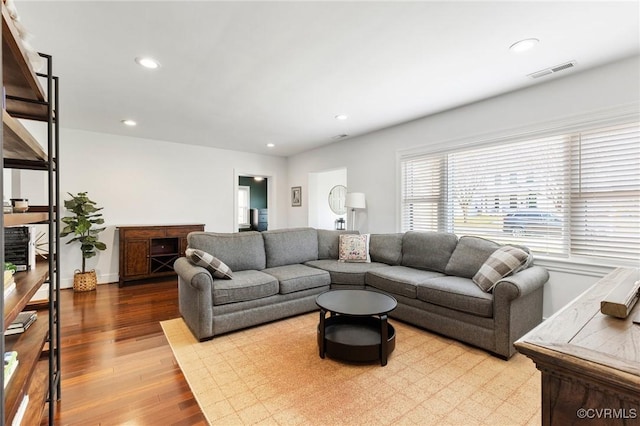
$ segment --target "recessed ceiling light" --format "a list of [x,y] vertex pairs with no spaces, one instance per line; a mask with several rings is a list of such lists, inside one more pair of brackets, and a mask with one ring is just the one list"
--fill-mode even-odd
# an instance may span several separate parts
[[150,69],[156,69],[160,67],[160,63],[156,60],[152,58],[148,57],[135,57],[135,62],[144,67]]
[[133,120],[129,119],[125,119],[120,121],[126,126],[130,126],[132,127],[137,125],[137,122]]
[[344,114],[338,114],[340,115],[336,115],[334,118],[338,120],[344,120],[348,119],[348,116]]
[[264,177],[258,176],[256,176],[252,179],[254,179],[254,181],[260,182],[264,180]]
[[275,144],[271,143],[269,143],[266,145],[268,148],[272,148],[275,147]]
[[539,40],[535,38],[527,38],[529,39],[525,39],[518,41],[510,46],[509,49],[514,52],[518,53],[523,52],[529,50],[539,43]]

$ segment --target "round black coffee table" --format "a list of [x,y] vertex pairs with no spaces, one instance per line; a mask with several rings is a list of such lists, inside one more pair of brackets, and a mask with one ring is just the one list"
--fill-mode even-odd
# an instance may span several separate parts
[[[387,313],[396,308],[397,302],[395,298],[382,293],[366,290],[331,290],[319,295],[316,299],[316,303],[320,308],[320,321],[318,327],[318,341],[320,358],[324,358],[325,354],[338,359],[355,362],[367,362],[379,359],[382,366],[386,365],[388,356],[395,348],[395,328],[387,322]],[[326,317],[327,312],[331,313],[330,318]]]

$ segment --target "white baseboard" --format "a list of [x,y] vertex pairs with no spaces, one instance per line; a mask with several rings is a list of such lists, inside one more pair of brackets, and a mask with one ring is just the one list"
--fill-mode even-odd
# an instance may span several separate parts
[[[115,283],[119,281],[119,274],[115,273],[109,274],[97,274],[97,285]],[[73,288],[73,276],[67,278],[61,278],[60,283],[60,288],[63,289],[69,288]]]

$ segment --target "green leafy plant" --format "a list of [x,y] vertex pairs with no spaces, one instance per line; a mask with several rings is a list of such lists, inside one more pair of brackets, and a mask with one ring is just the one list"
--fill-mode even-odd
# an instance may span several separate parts
[[96,256],[98,250],[102,251],[107,248],[106,244],[98,240],[97,235],[106,228],[105,227],[99,228],[93,226],[104,224],[104,220],[99,212],[103,207],[97,207],[95,202],[89,199],[86,192],[81,192],[76,195],[69,193],[72,198],[64,201],[65,208],[73,214],[60,219],[65,225],[59,236],[64,237],[73,234],[73,238],[69,240],[66,244],[71,244],[79,241],[82,254],[82,273],[86,273],[86,259]]
[[14,273],[18,270],[17,269],[16,265],[11,262],[4,262],[4,268],[5,272],[7,270],[12,271],[12,273]]

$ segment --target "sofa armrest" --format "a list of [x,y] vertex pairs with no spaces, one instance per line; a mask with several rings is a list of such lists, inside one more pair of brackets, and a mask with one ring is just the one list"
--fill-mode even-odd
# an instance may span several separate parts
[[199,341],[213,336],[213,317],[212,294],[214,280],[209,271],[202,267],[191,264],[184,256],[175,261],[174,265],[174,269],[178,276],[179,311],[185,322]]
[[194,289],[202,291],[211,291],[213,284],[213,278],[210,272],[203,267],[194,265],[185,258],[187,257],[180,257],[174,263],[174,270],[183,281],[188,284]]
[[543,298],[544,285],[549,280],[549,274],[547,270],[538,266],[533,266],[501,280],[497,283],[493,291],[494,295],[494,315],[496,339],[496,347],[495,352],[507,359],[515,353],[513,342],[539,324],[542,320]]
[[493,292],[496,297],[499,295],[507,300],[513,300],[533,292],[544,286],[549,279],[549,274],[547,270],[539,266],[533,266],[517,273],[501,279],[494,288]]

